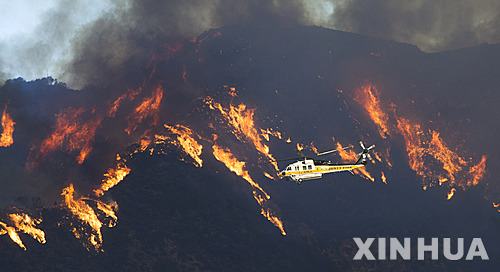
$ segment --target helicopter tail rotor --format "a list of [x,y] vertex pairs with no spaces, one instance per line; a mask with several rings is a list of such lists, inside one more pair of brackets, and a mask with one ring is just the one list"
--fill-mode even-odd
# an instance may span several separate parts
[[357,154],[357,155],[359,158],[357,163],[365,164],[367,163],[367,159],[370,160],[372,160],[372,158],[370,154],[370,150],[374,148],[375,146],[374,144],[366,148],[363,142],[363,141],[358,142],[363,150],[362,152]]

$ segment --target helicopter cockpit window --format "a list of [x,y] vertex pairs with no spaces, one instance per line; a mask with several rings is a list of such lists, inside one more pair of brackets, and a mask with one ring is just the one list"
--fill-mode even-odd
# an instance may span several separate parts
[[312,168],[312,166],[310,165],[308,165],[308,169],[311,170]]
[[291,167],[287,167],[286,171],[291,171]]

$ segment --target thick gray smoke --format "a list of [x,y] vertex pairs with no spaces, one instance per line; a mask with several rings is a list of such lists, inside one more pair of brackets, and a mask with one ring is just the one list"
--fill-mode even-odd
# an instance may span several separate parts
[[104,85],[111,81],[120,79],[130,67],[144,65],[160,45],[182,39],[190,39],[209,29],[234,24],[257,24],[266,26],[317,25],[417,45],[425,52],[433,52],[473,46],[482,43],[496,43],[500,41],[500,2],[495,0],[459,1],[407,0],[400,1],[388,0],[375,1],[363,0],[277,0],[273,1],[261,0],[187,0],[103,1],[91,4],[85,1],[71,1],[61,0],[56,7],[46,12],[37,29],[30,36],[0,42],[0,80],[20,76],[30,79],[50,75],[74,88],[80,88],[87,84]]
[[425,0],[406,0],[400,1],[388,0],[378,1],[356,0],[348,0],[337,5],[330,21],[332,27],[343,30],[349,30],[356,33],[387,39],[415,44],[425,51],[440,51],[468,47],[484,43],[500,43],[500,2],[493,0],[468,1],[464,0],[445,0],[441,1]]

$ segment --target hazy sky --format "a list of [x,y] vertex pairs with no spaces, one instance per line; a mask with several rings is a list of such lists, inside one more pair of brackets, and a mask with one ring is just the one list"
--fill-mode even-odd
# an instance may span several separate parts
[[[366,0],[180,0],[123,0],[96,0],[92,1],[74,0],[48,0],[44,1],[26,0],[0,0],[0,81],[19,76],[29,80],[49,75],[66,82],[75,81],[74,63],[88,62],[82,59],[100,45],[104,52],[94,53],[94,57],[104,59],[111,69],[118,66],[128,57],[148,53],[138,47],[138,39],[179,36],[192,37],[200,34],[205,30],[231,24],[244,23],[295,25],[317,25],[387,39],[415,44],[424,51],[431,52],[468,47],[483,43],[496,43],[500,41],[500,1],[494,0],[380,0],[376,1]],[[89,83],[82,80],[79,84]]]

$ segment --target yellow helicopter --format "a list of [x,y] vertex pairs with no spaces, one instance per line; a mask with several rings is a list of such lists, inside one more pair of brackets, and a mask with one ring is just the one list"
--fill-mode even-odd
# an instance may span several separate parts
[[[375,147],[373,144],[367,148],[361,140],[359,143],[363,151],[357,154],[358,160],[353,164],[341,164],[333,163],[329,161],[312,159],[306,156],[299,150],[296,150],[300,157],[291,159],[275,160],[277,161],[298,160],[298,161],[290,164],[278,174],[279,177],[294,181],[300,185],[304,180],[321,179],[323,174],[345,171],[349,171],[352,175],[354,169],[366,166],[368,160],[372,160],[369,151]],[[333,153],[339,150],[330,150],[322,153],[318,153],[317,156]],[[349,146],[342,149],[353,148]]]

